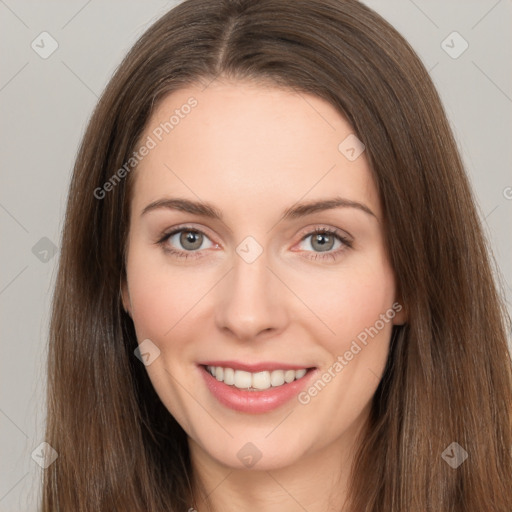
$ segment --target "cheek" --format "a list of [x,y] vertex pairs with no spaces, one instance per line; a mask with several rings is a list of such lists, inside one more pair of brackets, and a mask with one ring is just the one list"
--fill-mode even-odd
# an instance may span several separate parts
[[132,309],[132,316],[139,341],[147,338],[157,341],[163,340],[180,325],[180,321],[197,300],[196,296],[198,292],[186,278],[186,273],[177,269],[172,270],[153,254],[134,249],[129,258],[127,268],[128,280]]
[[383,338],[391,332],[392,321],[388,318],[383,327],[380,317],[391,309],[395,299],[395,289],[393,273],[386,260],[378,252],[373,257],[358,261],[352,265],[340,266],[339,271],[328,274],[319,272],[315,276],[301,279],[299,293],[314,314],[319,328],[324,333],[322,337],[330,353],[338,353],[362,333],[362,339],[367,329],[371,329],[376,324]]
[[389,351],[389,343],[393,325],[395,296],[395,290],[393,274],[385,259],[376,257],[362,265],[348,266],[328,279],[316,280],[317,285],[323,284],[322,293],[318,291],[309,295],[311,307],[318,315],[322,321],[314,320],[317,326],[324,334],[316,338],[317,342],[325,350],[326,356],[317,380],[299,396],[299,402],[307,406],[311,405],[319,417],[325,416],[330,418],[329,432],[336,436],[340,429],[349,428],[350,422],[355,421],[368,405],[378,386],[384,371]]

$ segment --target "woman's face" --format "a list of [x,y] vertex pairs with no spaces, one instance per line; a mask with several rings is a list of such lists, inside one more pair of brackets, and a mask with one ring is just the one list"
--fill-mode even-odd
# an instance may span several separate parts
[[[329,450],[351,446],[369,411],[370,402],[384,371],[393,323],[403,323],[401,307],[396,304],[394,276],[386,254],[381,207],[364,151],[346,120],[328,102],[314,96],[242,82],[216,82],[206,88],[192,87],[170,94],[156,109],[140,142],[147,149],[139,151],[140,163],[135,171],[127,259],[127,282],[123,288],[123,302],[132,317],[149,377],[162,402],[188,434],[194,454],[229,467],[279,468]],[[205,367],[222,367],[210,374]]]

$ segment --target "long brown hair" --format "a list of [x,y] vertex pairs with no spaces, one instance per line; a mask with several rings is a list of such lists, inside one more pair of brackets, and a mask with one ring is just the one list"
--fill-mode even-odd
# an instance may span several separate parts
[[[186,0],[157,21],[132,48],[109,83],[91,119],[78,154],[70,187],[50,331],[48,374],[47,442],[60,454],[44,474],[43,511],[187,511],[192,505],[192,471],[185,432],[158,399],[144,368],[133,352],[137,345],[133,323],[121,306],[120,284],[125,277],[124,260],[133,170],[100,198],[97,192],[130,158],[153,110],[165,95],[190,84],[207,83],[219,76],[261,82],[316,95],[328,101],[349,121],[358,137],[363,141],[383,207],[388,251],[408,318],[406,325],[395,328],[385,373],[373,399],[371,415],[352,469],[351,508],[354,512],[448,512],[512,511],[512,365],[506,337],[507,315],[492,277],[494,272],[471,191],[438,94],[418,57],[396,30],[372,10],[353,0]],[[455,469],[445,461],[460,449],[467,451],[467,459]]]

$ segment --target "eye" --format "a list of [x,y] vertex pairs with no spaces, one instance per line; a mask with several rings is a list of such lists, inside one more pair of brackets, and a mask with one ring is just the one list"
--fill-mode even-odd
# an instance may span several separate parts
[[[199,230],[191,227],[179,227],[168,233],[166,233],[156,242],[161,245],[162,245],[165,251],[174,255],[180,258],[198,257],[195,253],[201,250],[218,246],[210,241],[206,234]],[[205,241],[209,241],[210,245],[205,246],[203,245]]]
[[[174,229],[170,232],[165,233],[156,243],[162,246],[166,252],[178,258],[194,258],[201,257],[201,251],[213,247],[217,248],[219,244],[213,244],[207,235],[199,229],[188,226],[183,226]],[[301,240],[303,244],[307,239],[311,239],[308,244],[313,250],[312,254],[306,257],[313,260],[330,258],[335,261],[338,256],[348,248],[352,248],[352,241],[340,231],[334,229],[318,227],[313,231],[304,236]],[[312,252],[307,249],[301,248],[307,252]],[[209,242],[206,247],[202,244]]]
[[[307,257],[314,260],[329,258],[334,260],[343,252],[348,248],[352,248],[352,241],[340,231],[333,229],[318,227],[312,232],[303,237],[301,241],[303,244],[306,240],[310,239],[309,243],[305,244],[313,248],[313,251],[319,251]],[[336,247],[336,243],[338,244],[336,250],[331,250]]]

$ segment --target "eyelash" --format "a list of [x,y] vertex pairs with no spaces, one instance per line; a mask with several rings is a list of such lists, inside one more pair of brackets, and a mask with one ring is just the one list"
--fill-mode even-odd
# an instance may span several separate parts
[[[340,254],[348,248],[352,248],[352,241],[343,235],[338,230],[318,227],[301,238],[301,242],[311,236],[318,234],[322,234],[334,237],[342,243],[342,247],[333,252],[326,252],[323,254],[320,252],[316,252],[314,257],[309,256],[306,258],[313,260],[324,260],[330,257],[334,262]],[[201,234],[206,237],[209,238],[204,232],[199,229],[188,226],[182,226],[164,234],[156,243],[162,246],[166,252],[178,258],[186,259],[202,257],[195,254],[201,251],[180,251],[164,245],[169,239],[169,238],[178,233],[185,232],[192,232]]]

